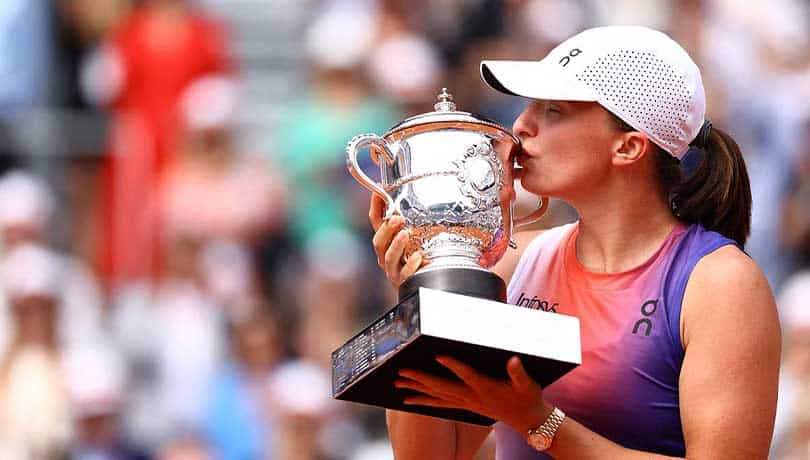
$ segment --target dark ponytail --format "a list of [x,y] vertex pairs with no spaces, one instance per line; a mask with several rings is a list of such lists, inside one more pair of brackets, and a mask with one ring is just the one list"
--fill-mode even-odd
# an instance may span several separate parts
[[699,223],[706,229],[715,231],[735,241],[743,248],[750,231],[752,199],[748,174],[743,157],[737,144],[725,131],[711,127],[701,152],[696,153],[700,157],[692,172],[675,158],[661,149],[657,149],[656,167],[665,195],[668,199],[674,215],[680,220],[687,223]]

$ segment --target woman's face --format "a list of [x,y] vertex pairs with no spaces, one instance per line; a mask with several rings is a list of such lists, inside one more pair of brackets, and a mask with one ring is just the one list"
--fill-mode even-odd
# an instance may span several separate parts
[[524,170],[518,175],[524,188],[535,194],[551,196],[573,202],[583,193],[590,193],[606,178],[611,166],[611,152],[621,133],[615,126],[610,114],[598,104],[589,102],[571,102],[544,100],[535,100],[522,112],[513,125],[513,133],[521,139],[522,148],[517,157],[517,162]]
[[17,337],[19,343],[46,345],[52,345],[56,340],[57,305],[54,299],[49,296],[35,294],[10,299],[11,309],[13,315]]

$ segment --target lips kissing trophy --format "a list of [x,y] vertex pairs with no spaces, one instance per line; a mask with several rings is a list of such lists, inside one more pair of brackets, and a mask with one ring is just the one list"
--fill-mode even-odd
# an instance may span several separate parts
[[[521,219],[512,219],[514,155],[520,147],[519,140],[505,128],[467,112],[458,111],[451,95],[443,88],[433,111],[406,119],[381,136],[366,134],[355,136],[347,145],[347,167],[358,182],[387,201],[386,218],[398,214],[403,216],[409,237],[405,252],[406,257],[420,250],[430,262],[399,285],[399,303],[332,353],[332,389],[334,398],[482,425],[491,425],[494,420],[463,410],[404,405],[403,399],[414,392],[393,387],[399,369],[414,368],[452,379],[453,375],[434,360],[439,355],[448,355],[461,360],[486,375],[507,379],[506,362],[512,355],[519,355],[528,373],[543,387],[581,363],[578,319],[506,304],[505,281],[488,269],[500,260],[509,246],[515,246],[512,237],[513,228],[539,220],[548,206],[546,197],[535,211]],[[373,181],[358,165],[358,154],[367,147],[380,169],[380,182]]]

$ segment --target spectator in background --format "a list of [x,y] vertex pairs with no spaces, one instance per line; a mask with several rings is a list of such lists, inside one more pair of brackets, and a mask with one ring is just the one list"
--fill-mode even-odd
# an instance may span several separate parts
[[[179,107],[181,123],[177,155],[167,170],[161,185],[161,218],[167,233],[194,233],[206,248],[218,248],[207,251],[206,272],[217,271],[206,279],[213,294],[233,296],[220,291],[224,289],[237,294],[240,289],[248,296],[258,291],[253,266],[260,254],[265,269],[274,270],[289,251],[287,228],[288,203],[290,194],[283,171],[259,155],[241,151],[236,138],[236,116],[240,106],[237,82],[227,76],[218,74],[201,77],[190,85],[181,98]],[[261,287],[264,292],[273,292],[272,277],[268,277]],[[224,286],[234,280],[251,286]],[[229,309],[232,301],[223,298],[222,308]],[[212,263],[217,261],[228,265],[219,267]]]
[[71,413],[74,424],[74,434],[66,460],[151,460],[151,455],[135,446],[128,440],[119,423],[119,417],[126,406],[127,374],[123,359],[115,349],[102,342],[89,342],[68,349],[64,361],[66,387],[70,400]]
[[279,319],[263,306],[257,306],[231,327],[231,359],[215,378],[205,424],[209,442],[220,460],[285,459],[276,455],[277,435],[274,429],[275,417],[266,401],[267,392],[266,383],[274,368],[282,358],[284,354]]
[[231,240],[218,239],[206,243],[200,253],[200,269],[201,284],[211,298],[223,311],[228,324],[238,324],[255,313],[264,298],[250,249],[244,244]]
[[437,50],[424,36],[411,31],[405,31],[388,36],[375,43],[368,60],[368,70],[373,84],[379,93],[384,95],[399,105],[402,112],[411,115],[432,111],[436,96],[440,90],[443,79],[443,65]]
[[113,320],[117,340],[136,370],[133,380],[133,403],[128,415],[128,423],[135,440],[149,446],[156,446],[179,434],[198,433],[202,428],[213,377],[221,366],[224,350],[225,314],[205,286],[200,257],[204,242],[196,233],[185,230],[173,232],[164,236],[168,264],[155,286],[154,293],[130,302],[119,304]]
[[188,86],[179,99],[178,152],[167,166],[160,185],[160,206],[162,243],[166,261],[153,293],[115,313],[120,336],[136,361],[147,363],[139,385],[141,390],[133,423],[142,436],[154,443],[176,432],[200,432],[207,426],[224,455],[239,455],[262,447],[258,442],[235,447],[220,424],[212,428],[206,416],[209,395],[217,395],[217,413],[245,409],[244,400],[227,392],[240,390],[235,379],[221,378],[215,383],[215,376],[223,365],[225,324],[239,323],[252,314],[263,293],[255,273],[253,255],[259,245],[283,232],[286,219],[286,189],[282,178],[263,160],[240,153],[233,138],[234,119],[238,104],[237,86],[231,78],[223,74],[210,74],[198,78]]
[[61,349],[57,335],[57,326],[61,314],[60,291],[64,272],[56,257],[43,247],[25,244],[15,248],[6,256],[0,265],[3,283],[2,291],[10,306],[14,334],[9,347],[0,360],[0,459],[55,459],[65,451],[71,432],[68,396],[63,386],[61,368]]
[[169,232],[181,229],[197,232],[203,240],[228,239],[256,247],[261,239],[283,232],[286,219],[288,193],[283,175],[261,158],[241,153],[235,143],[234,134],[235,117],[239,102],[236,83],[229,77],[222,75],[207,75],[190,84],[180,100],[181,128],[179,132],[178,153],[168,168],[162,183],[162,217]]
[[[359,216],[353,215],[347,192],[350,177],[345,169],[344,150],[350,137],[363,132],[383,133],[402,116],[391,102],[371,92],[362,66],[376,31],[376,10],[373,2],[328,2],[316,15],[305,36],[305,49],[313,80],[307,93],[296,98],[280,125],[278,133],[278,161],[288,175],[291,189],[290,228],[296,244],[301,248],[320,231],[332,229],[354,229]],[[357,189],[351,182],[351,190]]]
[[159,266],[159,240],[158,186],[165,168],[172,158],[179,130],[178,103],[189,84],[204,75],[229,71],[231,67],[227,49],[227,40],[221,24],[194,8],[190,2],[183,0],[145,0],[138,5],[112,32],[89,67],[86,87],[94,92],[93,99],[111,109],[112,124],[109,142],[109,164],[106,190],[105,247],[102,252],[104,273],[113,284],[153,279]]
[[[343,230],[329,229],[321,232],[311,238],[305,248],[303,263],[295,268],[293,288],[296,292],[295,327],[291,335],[294,357],[278,365],[267,382],[271,407],[277,418],[277,458],[287,460],[344,459],[366,438],[359,421],[360,410],[341,405],[330,398],[331,353],[354,333],[361,298],[370,296],[372,287],[363,275],[362,247],[353,233]],[[377,307],[390,301],[376,303]]]
[[770,457],[776,460],[785,460],[804,459],[810,457],[810,303],[810,270],[804,270],[794,275],[785,282],[784,288],[778,298],[784,338],[783,355],[780,377],[776,422],[774,432],[774,439]]
[[[48,246],[48,232],[52,221],[56,200],[51,191],[41,179],[22,170],[13,170],[0,177],[0,245],[2,249],[0,260],[5,259],[15,248],[29,244]],[[62,266],[64,278],[58,295],[64,312],[57,326],[60,341],[69,343],[90,339],[100,334],[102,322],[102,299],[95,277],[84,263],[66,254],[51,252],[49,256]],[[6,316],[7,308],[0,303],[0,354],[3,349],[5,341],[10,335],[7,330]]]
[[[271,395],[271,407],[278,415],[278,443],[275,454],[277,458],[287,460],[320,460],[345,458],[347,447],[351,447],[357,439],[338,438],[324,439],[325,429],[336,428],[340,413],[329,396],[330,380],[326,371],[310,362],[294,361],[283,365],[271,376],[268,382]],[[335,441],[331,445],[327,441]]]
[[798,134],[798,155],[794,181],[791,185],[784,202],[782,227],[785,243],[801,266],[806,267],[810,266],[810,109],[808,109]]

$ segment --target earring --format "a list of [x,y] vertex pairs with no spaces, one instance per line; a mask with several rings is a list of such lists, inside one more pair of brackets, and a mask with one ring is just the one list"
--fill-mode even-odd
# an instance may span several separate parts
[[676,217],[680,218],[681,216],[680,214],[679,197],[677,194],[671,193],[669,199],[669,205],[671,210]]

